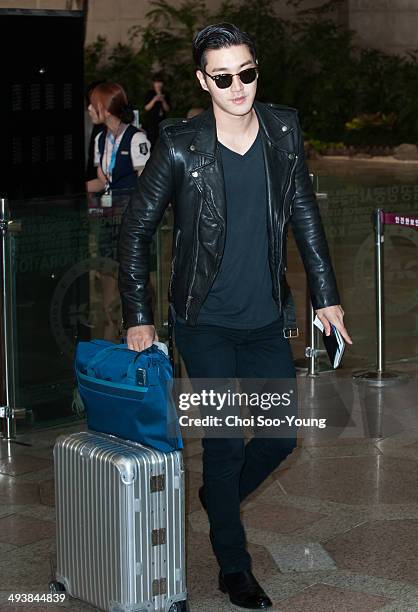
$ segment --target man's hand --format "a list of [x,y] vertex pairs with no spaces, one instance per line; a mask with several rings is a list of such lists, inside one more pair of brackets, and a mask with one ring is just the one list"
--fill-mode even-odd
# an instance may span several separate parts
[[127,332],[127,344],[129,349],[134,350],[139,352],[148,348],[152,345],[154,341],[158,341],[158,337],[156,333],[154,325],[140,325],[138,326],[134,326],[129,328]]
[[353,343],[345,327],[343,322],[344,312],[340,305],[335,305],[315,310],[316,314],[323,324],[325,333],[328,337],[331,333],[331,325],[335,326],[341,334],[345,341],[349,344],[353,344]]

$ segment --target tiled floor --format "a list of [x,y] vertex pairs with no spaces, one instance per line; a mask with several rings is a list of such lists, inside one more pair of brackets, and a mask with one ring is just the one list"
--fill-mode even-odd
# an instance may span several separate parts
[[[418,537],[418,382],[416,369],[409,367],[410,383],[381,391],[360,391],[352,385],[349,371],[323,375],[312,383],[300,375],[301,395],[307,399],[304,414],[323,412],[332,416],[330,430],[319,430],[302,435],[297,449],[243,506],[243,517],[255,573],[274,601],[274,612],[325,612],[418,611],[418,556],[416,552]],[[91,606],[69,599],[63,604],[11,604],[7,600],[11,593],[46,593],[55,556],[54,491],[52,464],[52,449],[55,438],[62,431],[81,430],[84,426],[80,423],[63,429],[53,428],[18,436],[15,443],[0,442],[0,610],[54,610],[60,609],[93,610]],[[209,544],[207,518],[196,496],[201,481],[200,441],[188,439],[184,453],[187,471],[187,532],[188,578],[191,612],[221,612],[235,609],[216,587],[217,567]]]
[[[416,365],[396,364],[412,377],[406,384],[384,389],[352,386],[349,366],[364,367],[375,352],[375,327],[372,235],[370,213],[377,203],[387,209],[416,214],[416,164],[379,164],[375,162],[330,160],[311,163],[311,170],[320,177],[319,190],[329,194],[320,205],[347,316],[347,325],[356,343],[345,355],[344,368],[336,373],[325,373],[315,380],[299,377],[304,417],[327,417],[327,427],[322,430],[304,430],[297,449],[243,506],[243,518],[255,574],[275,603],[272,612],[418,612],[418,374]],[[92,606],[70,599],[63,604],[12,604],[8,600],[11,593],[45,593],[51,576],[51,561],[55,563],[55,520],[52,452],[54,441],[60,433],[81,430],[82,424],[64,428],[52,428],[18,436],[16,443],[0,442],[0,610],[39,610],[51,612],[61,609],[91,612]],[[411,230],[388,228],[386,244],[387,357],[394,361],[416,356],[417,302],[415,271],[417,241]],[[187,565],[191,612],[223,612],[236,610],[217,589],[217,568],[208,537],[208,522],[197,495],[201,480],[200,440],[188,439],[185,446],[187,519]],[[289,280],[296,299],[300,329],[304,330],[306,281],[294,244],[289,240]],[[303,333],[293,344],[294,354],[300,358],[308,341]],[[169,259],[170,244],[165,242],[163,253]]]

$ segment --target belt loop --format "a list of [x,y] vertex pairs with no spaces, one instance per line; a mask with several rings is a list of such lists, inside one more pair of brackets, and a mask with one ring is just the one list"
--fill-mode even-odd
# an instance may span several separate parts
[[284,337],[288,339],[291,339],[299,337],[299,330],[296,326],[296,328],[285,328],[283,331]]

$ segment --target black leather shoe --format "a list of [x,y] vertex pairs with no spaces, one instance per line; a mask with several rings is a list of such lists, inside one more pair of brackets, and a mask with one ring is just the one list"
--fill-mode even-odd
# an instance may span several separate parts
[[231,602],[235,605],[243,608],[256,610],[261,609],[266,609],[272,607],[272,602],[259,584],[250,570],[240,572],[224,574],[219,573],[219,589],[223,592],[228,594]]
[[204,486],[200,487],[198,493],[201,504],[205,511],[207,511],[207,507],[204,492]]

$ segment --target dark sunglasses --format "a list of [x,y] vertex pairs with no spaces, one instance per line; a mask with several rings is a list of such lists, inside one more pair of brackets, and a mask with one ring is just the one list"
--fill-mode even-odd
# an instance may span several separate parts
[[257,77],[258,73],[258,68],[253,67],[251,68],[245,69],[240,72],[236,74],[225,74],[211,75],[205,71],[203,71],[205,75],[209,77],[214,81],[218,88],[225,89],[231,87],[233,80],[233,76],[238,76],[243,84],[249,84],[255,81]]

